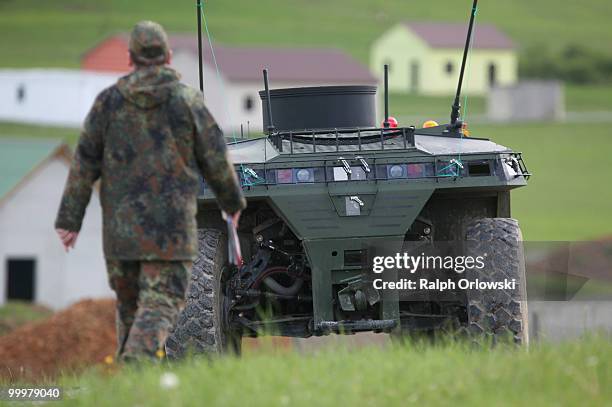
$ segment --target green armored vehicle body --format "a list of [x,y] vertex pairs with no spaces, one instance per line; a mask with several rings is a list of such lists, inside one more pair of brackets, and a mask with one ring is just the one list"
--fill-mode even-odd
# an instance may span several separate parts
[[[279,131],[265,137],[231,144],[229,148],[242,182],[249,206],[241,218],[239,234],[246,265],[238,269],[227,265],[227,232],[211,192],[203,188],[200,210],[201,256],[196,263],[187,308],[183,315],[185,341],[193,340],[197,349],[225,347],[229,339],[266,331],[284,335],[304,337],[332,332],[383,331],[435,328],[450,318],[468,326],[477,319],[469,310],[470,300],[467,296],[457,302],[445,301],[436,307],[434,298],[427,302],[399,301],[389,292],[381,292],[375,302],[358,299],[362,288],[349,288],[365,273],[372,273],[363,267],[364,248],[381,243],[391,250],[400,251],[406,241],[457,241],[468,239],[520,241],[520,233],[516,221],[510,219],[510,190],[525,185],[528,175],[520,154],[486,139],[463,136],[461,129],[449,131],[446,125],[427,129],[403,128],[374,128]],[[507,328],[521,341],[526,335],[524,300],[518,292],[491,306],[490,312],[502,312],[503,322],[485,329]],[[524,283],[524,269],[520,258],[510,258],[503,266],[505,274]],[[353,306],[343,308],[342,291],[352,297]],[[487,305],[486,299],[479,298],[472,306]],[[504,251],[517,249],[511,244]],[[325,88],[317,88],[319,95]],[[299,93],[309,89],[295,89]]]
[[[234,142],[228,146],[249,205],[241,217],[238,233],[245,264],[238,268],[228,263],[228,232],[211,192],[203,185],[199,208],[200,256],[195,263],[186,306],[166,346],[169,356],[179,355],[189,348],[199,351],[240,351],[240,337],[266,333],[293,337],[371,331],[400,335],[420,331],[431,332],[449,326],[472,333],[496,336],[509,335],[521,344],[528,341],[524,262],[520,248],[521,234],[517,221],[511,218],[510,190],[526,185],[529,175],[519,153],[484,138],[469,137],[459,117],[460,80],[450,124],[425,128],[390,126],[386,101],[383,127],[376,127],[375,86],[344,86],[268,90],[267,76],[264,71],[266,90],[261,92],[266,137]],[[438,243],[450,243],[447,252],[480,259],[483,264],[463,273],[445,273],[448,290],[384,289],[382,280],[399,281],[396,271],[378,276],[373,269],[373,258],[381,253],[421,255]],[[494,290],[459,283],[466,278],[481,283],[506,281]]]

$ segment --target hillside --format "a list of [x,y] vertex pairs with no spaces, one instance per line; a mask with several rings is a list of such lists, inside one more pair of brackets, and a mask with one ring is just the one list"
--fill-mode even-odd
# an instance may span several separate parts
[[[345,49],[362,61],[367,61],[369,44],[389,25],[401,20],[425,20],[466,21],[471,1],[444,0],[422,1],[388,0],[337,0],[332,2],[321,0],[236,0],[228,1],[213,0],[205,2],[211,31],[216,41],[231,44],[269,44],[281,46],[333,46]],[[98,0],[57,0],[44,2],[31,0],[0,0],[0,51],[2,55],[1,67],[55,66],[76,67],[83,52],[105,36],[114,32],[127,31],[137,20],[152,19],[159,21],[172,31],[196,32],[195,0],[183,0],[176,2],[161,0]],[[586,0],[579,2],[562,2],[550,0],[490,0],[481,2],[477,21],[494,23],[507,32],[523,47],[541,44],[556,47],[577,43],[599,49],[612,55],[612,26],[608,23],[612,13],[612,3],[608,0]]]

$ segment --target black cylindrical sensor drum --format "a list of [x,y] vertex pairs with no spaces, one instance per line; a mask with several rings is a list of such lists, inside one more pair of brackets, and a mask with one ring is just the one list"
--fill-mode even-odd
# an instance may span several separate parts
[[[376,127],[376,86],[323,86],[319,87],[286,88],[270,90],[271,105],[275,129],[281,131],[313,129],[359,128]],[[268,127],[268,105],[265,91],[260,91],[259,94],[262,101],[263,121],[263,128],[265,132]]]

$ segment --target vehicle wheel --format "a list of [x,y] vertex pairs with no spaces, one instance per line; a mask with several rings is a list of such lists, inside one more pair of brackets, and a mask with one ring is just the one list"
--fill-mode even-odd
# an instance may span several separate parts
[[215,229],[199,229],[198,234],[199,247],[198,255],[193,265],[191,279],[187,292],[185,308],[180,314],[176,324],[166,343],[166,353],[169,358],[179,358],[188,352],[214,354],[219,353],[232,353],[239,354],[241,349],[241,337],[239,333],[229,331],[224,314],[224,307],[226,299],[222,283],[227,265],[227,237],[225,233]]
[[478,336],[483,335],[490,338],[493,343],[504,337],[510,337],[518,344],[528,344],[528,315],[527,304],[524,254],[522,248],[522,236],[518,222],[514,219],[504,218],[485,218],[473,222],[466,228],[467,251],[466,256],[486,256],[484,262],[485,266],[481,269],[473,268],[466,271],[468,280],[491,281],[516,280],[516,289],[483,290],[477,289],[467,290],[468,331]]

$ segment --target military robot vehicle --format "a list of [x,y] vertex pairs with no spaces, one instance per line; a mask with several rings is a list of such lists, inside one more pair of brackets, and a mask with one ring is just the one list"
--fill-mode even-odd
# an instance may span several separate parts
[[[190,348],[197,352],[239,352],[243,336],[255,337],[264,333],[293,337],[372,331],[402,336],[417,332],[432,332],[449,325],[467,332],[493,337],[509,336],[519,343],[528,342],[524,260],[520,248],[521,232],[517,221],[511,218],[510,190],[527,184],[529,174],[519,153],[484,138],[468,137],[465,124],[460,120],[460,94],[475,12],[473,8],[458,86],[449,124],[423,128],[391,126],[388,113],[388,68],[384,70],[385,117],[380,128],[376,119],[376,86],[329,86],[269,90],[267,72],[263,71],[265,90],[261,92],[265,137],[231,142],[228,147],[248,203],[237,231],[245,262],[239,268],[228,263],[228,232],[212,193],[203,185],[199,203],[199,258],[195,261],[185,308],[166,345],[169,356],[179,356]],[[490,259],[482,269],[471,271],[482,281],[509,279],[516,282],[516,288],[495,290],[455,289],[442,298],[414,289],[401,298],[392,290],[378,290],[371,285],[373,250],[381,247],[394,253],[416,247],[419,255],[424,244],[455,241],[472,243],[463,246],[467,255],[486,255]],[[455,280],[463,276],[451,273]]]

